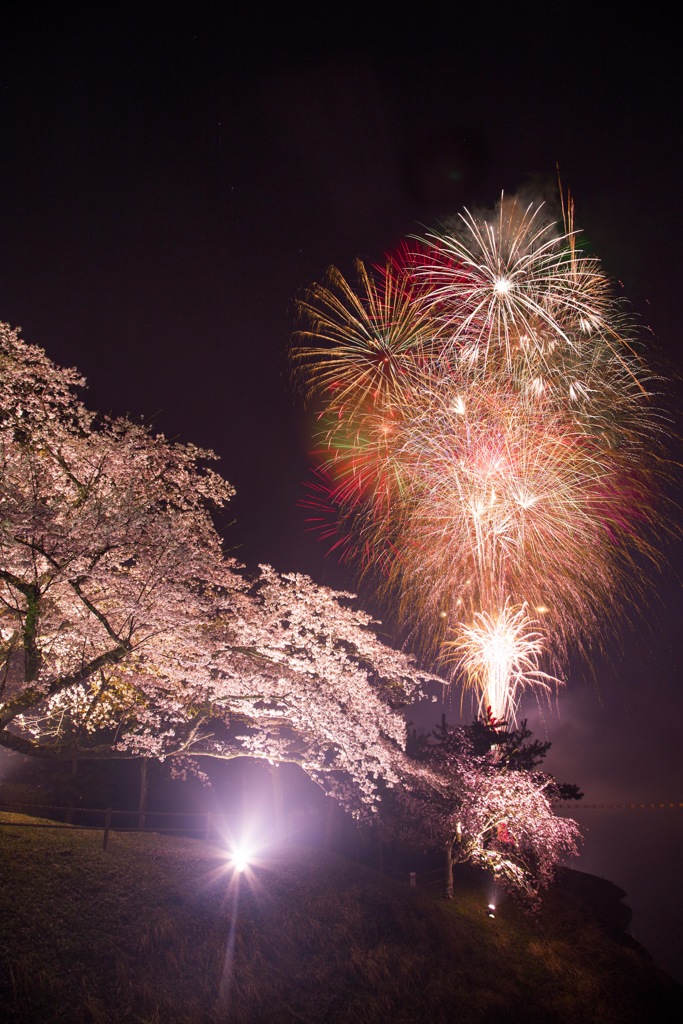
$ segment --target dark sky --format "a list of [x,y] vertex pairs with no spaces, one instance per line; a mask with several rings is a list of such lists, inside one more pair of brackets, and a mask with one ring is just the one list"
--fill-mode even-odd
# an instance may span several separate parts
[[[76,365],[89,380],[88,404],[100,411],[149,417],[163,433],[215,449],[223,474],[238,488],[228,540],[242,559],[310,573],[318,582],[353,585],[305,527],[304,497],[309,425],[290,383],[286,357],[297,293],[333,264],[351,273],[353,258],[377,259],[407,234],[456,211],[536,183],[547,193],[553,189],[557,168],[575,197],[578,224],[672,364],[680,370],[681,80],[676,35],[666,21],[611,5],[418,4],[402,15],[395,5],[283,5],[276,13],[251,4],[164,3],[8,5],[0,43],[0,315],[61,364]],[[597,685],[575,666],[556,710],[528,711],[536,728],[554,742],[549,767],[583,787],[589,801],[683,801],[679,737],[683,715],[679,647],[681,587],[673,570],[658,585],[641,627],[628,627],[609,664],[597,662]],[[581,812],[589,837],[582,866],[629,888],[636,932],[673,971],[683,961],[681,883],[673,880],[683,832],[680,811]],[[668,890],[652,896],[641,883],[655,873]],[[438,710],[430,708],[419,719],[430,725]],[[457,716],[457,698],[446,710]]]

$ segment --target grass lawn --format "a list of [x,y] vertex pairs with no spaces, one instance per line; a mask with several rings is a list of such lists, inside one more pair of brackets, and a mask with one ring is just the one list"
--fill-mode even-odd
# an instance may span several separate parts
[[139,1022],[143,1024],[307,1024],[349,1022],[356,1024],[513,1024],[651,1024],[683,1019],[683,990],[636,949],[620,943],[564,888],[553,889],[537,917],[528,917],[510,901],[503,903],[493,921],[484,914],[491,885],[475,872],[457,874],[455,900],[448,902],[327,851],[299,846],[274,850],[248,872],[234,876],[219,845],[155,834],[111,834],[107,851],[102,850],[102,832],[9,827],[7,823],[38,821],[18,815],[0,813],[0,1003],[6,1024],[61,1024]]

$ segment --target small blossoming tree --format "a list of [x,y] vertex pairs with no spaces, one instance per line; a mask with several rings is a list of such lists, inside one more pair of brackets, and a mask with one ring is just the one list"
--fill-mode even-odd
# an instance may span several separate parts
[[539,770],[534,756],[539,744],[529,744],[529,765],[505,756],[493,744],[484,750],[474,748],[480,730],[474,726],[444,730],[439,742],[422,744],[414,752],[417,759],[432,770],[439,783],[418,795],[417,804],[408,820],[421,822],[421,828],[445,854],[445,891],[448,899],[453,895],[453,863],[466,862],[485,868],[508,890],[532,904],[553,878],[557,864],[564,858],[578,854],[579,831],[575,821],[554,814],[552,802],[558,793],[558,785],[552,776]]

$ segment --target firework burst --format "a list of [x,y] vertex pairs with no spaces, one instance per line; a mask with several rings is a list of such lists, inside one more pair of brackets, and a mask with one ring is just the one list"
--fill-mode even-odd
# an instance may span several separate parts
[[525,605],[515,608],[507,601],[495,613],[475,612],[469,623],[462,625],[455,640],[444,642],[444,661],[452,658],[468,678],[470,685],[479,696],[479,712],[484,715],[488,706],[494,714],[494,708],[513,710],[521,691],[531,686],[549,692],[557,679],[541,670],[539,663],[545,649],[545,636]]
[[326,504],[336,510],[347,559],[371,577],[423,654],[436,658],[500,718],[512,719],[524,688],[547,693],[570,645],[580,647],[602,633],[608,607],[642,582],[641,556],[656,560],[656,548],[647,540],[659,526],[653,502],[653,459],[662,425],[654,401],[654,383],[638,350],[638,336],[596,259],[581,254],[569,203],[561,230],[540,204],[523,205],[503,197],[493,215],[463,214],[370,271],[359,262],[357,290],[334,269],[324,285],[311,287],[299,307],[305,326],[294,338],[293,364],[308,397],[319,404],[318,461]]

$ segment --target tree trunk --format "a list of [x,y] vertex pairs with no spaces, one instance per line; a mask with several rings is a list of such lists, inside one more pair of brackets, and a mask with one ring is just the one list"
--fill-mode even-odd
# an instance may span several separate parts
[[385,845],[381,831],[378,828],[377,833],[377,868],[380,873],[384,873],[385,863],[384,857],[385,851]]
[[331,797],[327,797],[328,803],[325,821],[324,832],[324,845],[326,849],[331,850],[334,845],[336,828],[335,830],[337,806],[336,801]]
[[281,773],[279,764],[273,764],[270,769],[273,790],[274,812],[274,821],[275,835],[276,839],[281,840],[285,838],[285,811],[283,794]]
[[140,761],[140,787],[138,813],[138,829],[143,829],[145,825],[145,817],[147,805],[148,793],[148,768],[149,758],[142,757]]
[[445,874],[444,879],[445,883],[444,898],[449,900],[453,899],[453,894],[454,890],[453,883],[453,867],[452,844],[449,843],[445,848],[445,855],[444,864]]

